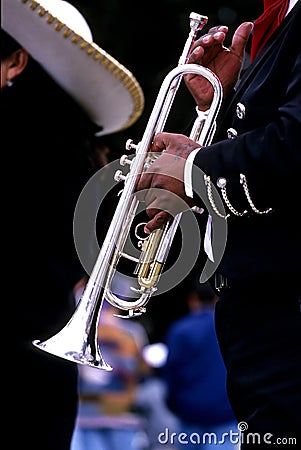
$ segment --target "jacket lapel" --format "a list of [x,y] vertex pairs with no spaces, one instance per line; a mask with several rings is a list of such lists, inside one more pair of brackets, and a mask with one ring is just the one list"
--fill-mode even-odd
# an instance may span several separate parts
[[227,109],[227,113],[232,107],[233,103],[237,102],[237,99],[241,96],[241,92],[245,90],[245,86],[249,85],[258,71],[266,61],[272,51],[278,43],[284,36],[291,25],[291,23],[295,16],[300,5],[299,1],[283,21],[277,29],[265,47],[255,59],[252,64],[248,67],[242,76],[235,89],[235,92],[231,101]]

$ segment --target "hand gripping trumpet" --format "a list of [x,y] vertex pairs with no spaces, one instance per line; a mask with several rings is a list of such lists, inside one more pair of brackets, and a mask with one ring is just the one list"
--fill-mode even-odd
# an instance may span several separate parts
[[[163,81],[141,141],[135,146],[130,139],[126,144],[127,150],[135,149],[135,156],[131,159],[124,155],[119,162],[123,165],[129,165],[129,172],[125,177],[120,170],[115,173],[115,181],[124,181],[124,186],[113,218],[82,296],[72,317],[62,330],[47,340],[43,341],[36,340],[32,343],[39,348],[47,352],[74,362],[106,370],[113,369],[103,358],[98,342],[97,331],[100,314],[104,300],[121,310],[128,311],[128,318],[145,312],[145,306],[156,290],[165,263],[181,217],[181,213],[176,216],[161,229],[156,230],[147,237],[141,244],[141,254],[138,259],[123,252],[140,200],[134,195],[137,177],[146,170],[153,161],[147,152],[155,134],[163,130],[175,96],[184,75],[189,73],[203,76],[211,83],[214,92],[213,99],[210,109],[204,114],[198,114],[191,131],[190,138],[205,146],[210,144],[214,135],[216,127],[216,120],[222,100],[222,88],[219,79],[208,69],[198,65],[187,63],[194,42],[198,33],[208,21],[208,17],[190,13],[190,31],[177,67],[170,71]],[[120,258],[127,258],[137,263],[135,271],[138,283],[138,289],[133,287],[139,297],[132,301],[122,299],[113,293],[111,286]]]

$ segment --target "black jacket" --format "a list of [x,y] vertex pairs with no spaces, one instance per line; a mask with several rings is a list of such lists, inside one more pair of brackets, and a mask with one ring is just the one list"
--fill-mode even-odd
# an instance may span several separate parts
[[[197,190],[200,189],[208,198],[207,191],[198,168],[208,175],[219,193],[218,181],[221,177],[226,179],[226,193],[233,207],[240,212],[247,210],[247,214],[241,217],[234,214],[225,206],[225,211],[229,213],[226,248],[219,266],[218,271],[229,277],[246,277],[269,274],[285,274],[300,273],[300,263],[301,255],[299,210],[300,206],[301,132],[301,50],[300,42],[301,16],[301,7],[299,1],[279,27],[263,50],[245,72],[236,88],[232,98],[219,117],[218,131],[212,144],[197,153],[192,178],[195,198],[198,199]],[[246,177],[251,198],[256,208],[262,212],[272,207],[272,212],[265,214],[259,214],[253,211],[240,182],[240,173]],[[214,220],[217,216],[211,211]]]

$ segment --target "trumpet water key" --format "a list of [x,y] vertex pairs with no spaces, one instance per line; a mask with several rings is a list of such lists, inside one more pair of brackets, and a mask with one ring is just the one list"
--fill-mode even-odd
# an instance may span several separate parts
[[[115,175],[115,180],[124,184],[115,212],[82,296],[73,315],[63,329],[44,342],[37,340],[32,343],[44,351],[75,362],[106,370],[112,369],[102,356],[97,336],[97,329],[103,302],[107,301],[119,309],[127,312],[129,318],[144,313],[146,304],[156,291],[161,275],[181,218],[181,213],[177,215],[161,229],[156,230],[147,237],[140,239],[141,254],[139,258],[129,254],[124,251],[140,202],[135,194],[135,188],[138,177],[154,162],[154,156],[147,152],[155,134],[163,130],[182,79],[185,74],[193,74],[203,76],[211,83],[214,92],[211,107],[206,113],[198,114],[192,127],[190,138],[205,146],[211,143],[216,127],[216,120],[222,100],[222,87],[218,78],[208,69],[198,65],[187,63],[194,42],[198,33],[208,21],[207,16],[190,13],[190,32],[177,66],[169,72],[163,81],[141,140],[136,146],[131,139],[126,142],[126,150],[135,150],[131,158],[126,155],[121,157],[120,164],[128,167],[128,172],[125,176],[119,169]],[[137,286],[131,287],[137,297],[129,301],[113,292],[112,284],[120,258],[128,259],[137,264],[133,274],[137,277]]]

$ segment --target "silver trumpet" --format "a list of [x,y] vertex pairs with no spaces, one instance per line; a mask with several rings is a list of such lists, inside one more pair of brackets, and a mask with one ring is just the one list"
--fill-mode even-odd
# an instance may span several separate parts
[[[139,203],[135,192],[136,178],[151,165],[154,160],[148,151],[155,134],[163,130],[177,91],[184,75],[189,73],[205,77],[212,85],[214,92],[213,100],[210,109],[204,114],[198,114],[191,131],[190,138],[205,146],[210,144],[216,129],[216,120],[222,100],[222,86],[217,76],[208,69],[198,65],[187,63],[194,42],[198,33],[208,21],[207,17],[191,12],[190,17],[190,32],[177,66],[167,74],[162,84],[141,141],[136,145],[129,139],[126,144],[126,150],[136,149],[133,158],[123,155],[120,160],[120,165],[129,165],[129,170],[126,176],[120,170],[115,173],[115,181],[124,181],[124,186],[113,218],[82,296],[73,315],[65,326],[57,334],[44,341],[36,340],[32,343],[40,349],[52,354],[74,362],[106,370],[112,370],[111,366],[104,360],[99,347],[97,331],[100,314],[104,300],[108,301],[111,305],[128,312],[128,318],[145,313],[145,306],[156,290],[157,286],[181,217],[181,213],[177,215],[161,229],[156,230],[141,242],[141,253],[139,259],[123,252]],[[132,287],[138,297],[130,301],[118,297],[112,290],[112,281],[116,272],[117,265],[122,257],[137,263],[135,271],[138,288]]]

